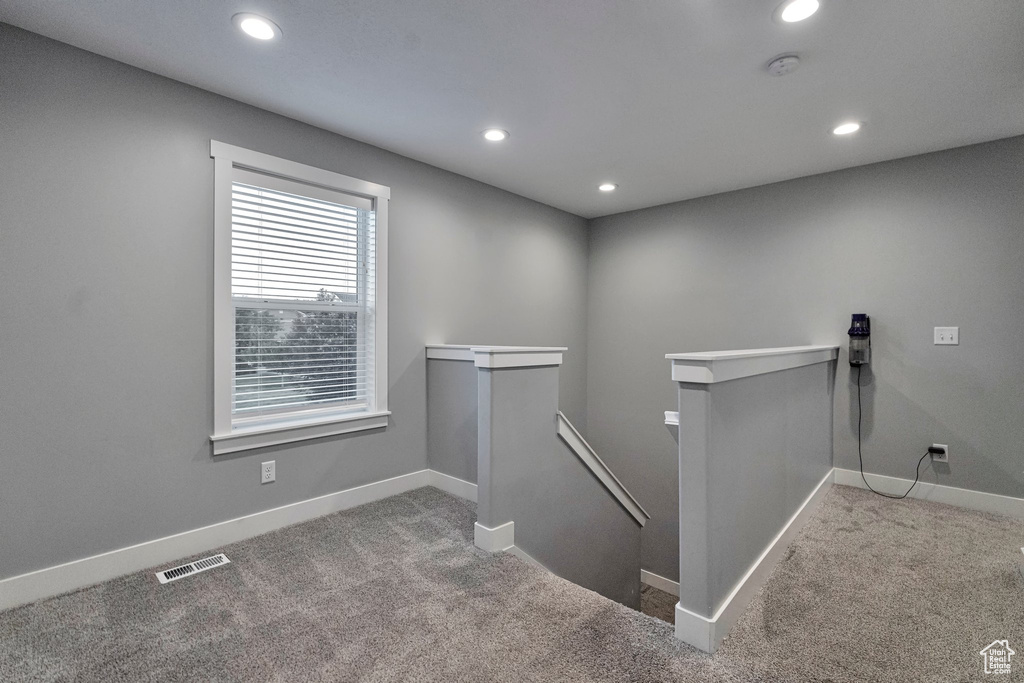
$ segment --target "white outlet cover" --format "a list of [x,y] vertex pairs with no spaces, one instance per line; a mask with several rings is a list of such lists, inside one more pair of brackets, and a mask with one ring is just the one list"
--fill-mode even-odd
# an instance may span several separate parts
[[261,484],[270,483],[276,481],[276,461],[269,461],[261,463]]
[[959,345],[959,327],[934,327],[934,345]]

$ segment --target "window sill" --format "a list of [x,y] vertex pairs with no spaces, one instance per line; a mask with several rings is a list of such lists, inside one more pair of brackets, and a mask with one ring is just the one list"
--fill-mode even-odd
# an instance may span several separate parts
[[386,428],[390,411],[374,413],[363,413],[342,417],[295,420],[270,425],[250,426],[234,430],[229,434],[212,435],[210,439],[213,445],[213,456],[312,439],[371,429]]

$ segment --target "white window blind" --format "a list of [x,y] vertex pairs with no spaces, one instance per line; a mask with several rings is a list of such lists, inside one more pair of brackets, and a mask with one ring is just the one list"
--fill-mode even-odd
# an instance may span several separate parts
[[364,411],[374,406],[375,294],[376,257],[375,212],[369,199],[256,173],[236,170],[231,185],[231,296],[234,309],[235,341],[231,418],[235,426],[297,413]]

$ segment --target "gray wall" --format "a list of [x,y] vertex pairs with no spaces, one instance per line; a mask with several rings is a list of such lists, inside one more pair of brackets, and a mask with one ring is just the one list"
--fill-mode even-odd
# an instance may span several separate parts
[[431,359],[427,361],[427,456],[429,467],[439,472],[476,484],[477,477],[478,421],[478,370],[473,361],[463,361]]
[[[1024,138],[1005,140],[614,216],[591,222],[589,282],[584,221],[449,173],[0,24],[0,297],[4,318],[0,331],[0,518],[4,519],[0,573],[4,577],[422,468],[426,465],[424,342],[566,345],[559,405],[654,517],[645,528],[644,567],[670,577],[677,569],[676,445],[661,418],[676,402],[664,352],[844,341],[850,312],[873,315],[875,360],[864,380],[867,470],[910,478],[918,454],[933,441],[952,444],[951,464],[924,480],[1018,496],[1024,494],[1018,447],[1024,436],[1024,367],[1015,354],[1024,335],[1024,224]],[[385,432],[342,437],[213,460],[208,451],[211,426],[212,168],[207,146],[213,138],[391,186],[390,361],[392,424]],[[846,356],[840,358],[836,407],[836,465],[856,468]],[[961,347],[932,347],[931,327],[961,325]],[[258,486],[258,461],[278,460],[278,483]]]
[[[586,225],[581,219],[429,166],[0,24],[0,297],[4,319],[0,325],[0,520],[0,577],[6,577],[416,470],[426,467],[425,342],[478,340],[492,344],[567,345],[560,407],[582,423],[585,403],[585,341]],[[388,429],[213,459],[208,438],[212,428],[212,161],[208,155],[211,138],[390,186],[389,376],[392,422]],[[277,483],[259,486],[259,462],[277,460]]]
[[832,361],[711,384],[679,384],[680,438],[679,498],[690,504],[680,509],[680,601],[685,608],[711,618],[746,572],[832,468],[833,455],[833,397],[836,362]]
[[641,527],[556,433],[558,366],[499,369],[479,369],[478,523],[492,528],[514,521],[515,544],[558,576],[639,610]]
[[[835,466],[857,469],[855,395],[846,354],[850,313],[864,312],[872,315],[874,360],[864,378],[865,432],[864,451],[866,471],[913,479],[915,462],[932,442],[951,444],[950,464],[923,471],[923,481],[1014,496],[1024,496],[1020,446],[1024,441],[1024,364],[1020,359],[1024,328],[1024,136],[602,218],[591,222],[588,300],[588,440],[653,517],[645,529],[643,567],[671,578],[677,570],[677,465],[673,438],[662,424],[663,412],[675,406],[675,388],[663,353],[824,343],[841,343],[835,406]],[[960,347],[932,346],[933,326],[961,326]]]

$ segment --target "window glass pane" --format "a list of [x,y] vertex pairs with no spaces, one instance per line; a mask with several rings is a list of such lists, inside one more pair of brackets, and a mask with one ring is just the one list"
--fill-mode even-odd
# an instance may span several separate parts
[[236,348],[233,412],[240,415],[313,407],[327,403],[361,404],[365,402],[366,355],[360,342],[359,313],[350,311],[261,309],[236,307]]
[[265,415],[275,416],[333,405],[355,409],[370,405],[373,361],[374,211],[235,181],[232,185],[232,296],[235,306],[235,358],[232,414],[237,418]]
[[370,255],[373,211],[234,182],[232,186],[232,296],[269,299],[316,300],[322,288],[348,302],[357,303],[372,262]]

